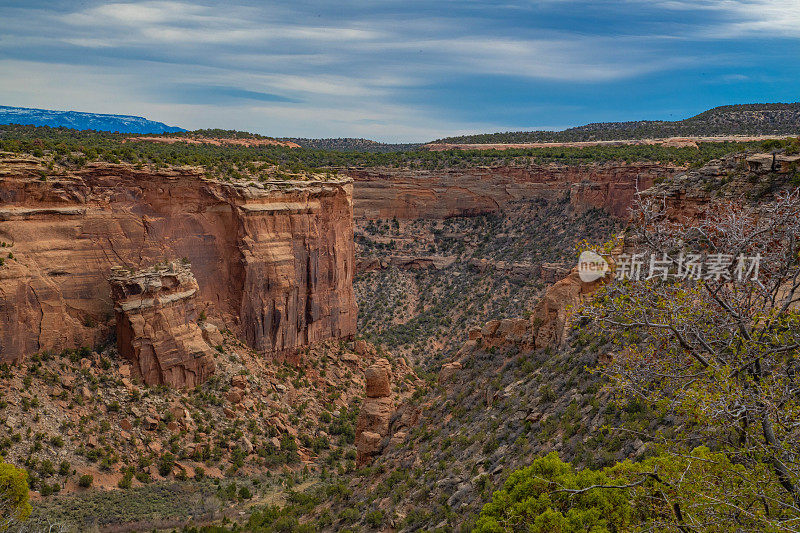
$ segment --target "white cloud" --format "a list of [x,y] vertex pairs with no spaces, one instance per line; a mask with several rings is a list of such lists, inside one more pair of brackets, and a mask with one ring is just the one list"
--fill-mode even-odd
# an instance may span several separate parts
[[[499,80],[533,84],[540,81],[565,85],[608,84],[700,64],[722,64],[721,52],[705,52],[684,44],[688,40],[728,39],[737,36],[800,36],[800,0],[633,0],[607,3],[610,16],[637,9],[636,3],[674,15],[676,26],[665,24],[665,35],[640,35],[635,24],[624,37],[599,26],[557,31],[521,25],[514,18],[542,8],[542,2],[508,2],[500,15],[496,3],[443,0],[435,5],[421,0],[374,2],[359,0],[343,3],[340,12],[327,11],[312,17],[308,3],[276,0],[247,4],[157,0],[83,4],[65,13],[52,8],[8,9],[0,21],[0,57],[18,59],[2,61],[0,102],[12,105],[69,108],[101,112],[139,114],[186,127],[224,127],[246,129],[275,135],[342,136],[364,135],[394,140],[428,138],[474,129],[517,129],[531,124],[465,124],[450,116],[457,105],[427,105],[420,95],[439,86],[456,84],[461,80]],[[227,101],[175,105],[181,85],[198,89],[194,102],[213,94],[213,87],[231,88]],[[248,92],[290,98],[293,103],[265,104],[248,98]],[[550,0],[544,6],[580,9],[574,1]]]
[[[697,24],[701,27],[695,37],[710,39],[730,39],[749,36],[766,37],[774,38],[779,36],[793,38],[800,37],[800,1],[796,0],[698,0],[691,2],[676,0],[655,1],[656,6],[666,9],[692,11],[713,11],[724,18],[720,21],[705,24],[701,21]],[[651,0],[638,0],[646,2]]]
[[[0,70],[15,72],[14,79],[3,79],[0,91],[4,103],[17,106],[145,116],[155,120],[192,129],[201,128],[220,128],[246,130],[274,136],[327,137],[358,136],[394,142],[430,140],[448,135],[500,128],[499,124],[470,124],[449,120],[426,108],[401,105],[382,99],[373,100],[367,106],[358,98],[333,98],[300,106],[280,103],[265,105],[260,104],[245,106],[169,104],[145,96],[144,83],[136,73],[109,73],[106,68],[53,64],[45,73],[38,63],[0,60]],[[200,79],[218,81],[211,72],[204,72]],[[159,76],[168,72],[169,66],[155,72]],[[29,90],[38,87],[34,94]]]
[[276,40],[299,40],[315,42],[355,42],[376,39],[382,37],[381,33],[368,29],[353,27],[330,27],[280,22],[275,18],[267,16],[269,10],[261,11],[234,5],[202,6],[182,2],[162,1],[146,1],[139,3],[116,3],[106,4],[71,13],[63,17],[63,22],[74,27],[86,28],[112,35],[118,44],[172,44],[177,43],[198,44],[202,43],[221,44],[264,43]]

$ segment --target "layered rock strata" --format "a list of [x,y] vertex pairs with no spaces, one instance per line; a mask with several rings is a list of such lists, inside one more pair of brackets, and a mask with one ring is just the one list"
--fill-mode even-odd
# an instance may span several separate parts
[[130,165],[93,163],[73,171],[57,168],[44,177],[42,161],[0,155],[0,250],[4,260],[0,268],[0,361],[15,361],[33,353],[96,345],[106,340],[113,329],[113,303],[108,279],[113,265],[137,270],[165,259],[186,258],[191,264],[198,286],[195,306],[260,352],[281,355],[326,338],[347,338],[355,333],[357,311],[352,286],[354,266],[351,180],[311,181],[226,182],[206,179],[201,168],[138,169]]
[[133,373],[149,385],[167,385],[175,387],[193,387],[201,383],[214,372],[213,350],[204,338],[204,332],[197,323],[198,316],[196,303],[199,287],[187,262],[172,262],[147,269],[133,272],[121,267],[112,268],[111,284],[116,320],[117,344],[120,355],[132,363]]
[[344,171],[355,180],[355,215],[357,220],[398,219],[436,219],[501,212],[513,203],[540,199],[553,200],[569,196],[574,209],[579,212],[594,208],[603,209],[616,217],[625,218],[637,190],[645,190],[653,184],[655,179],[672,175],[679,171],[678,167],[653,163],[639,163],[623,164],[608,163],[589,165],[534,165],[526,167],[481,167],[468,169],[420,170],[392,169],[352,169]]

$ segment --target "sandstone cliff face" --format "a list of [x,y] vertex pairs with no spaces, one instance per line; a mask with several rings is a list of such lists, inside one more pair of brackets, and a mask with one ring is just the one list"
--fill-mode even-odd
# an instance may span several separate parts
[[195,305],[199,287],[187,263],[173,262],[168,264],[134,272],[119,267],[113,268],[110,280],[116,318],[117,344],[120,355],[131,362],[134,373],[149,385],[167,385],[177,387],[193,387],[201,383],[215,371],[212,349],[203,338],[203,332],[197,322],[198,315]]
[[626,217],[635,192],[650,187],[656,178],[676,173],[680,169],[672,166],[649,163],[632,164],[562,165],[435,170],[367,169],[346,170],[347,174],[355,180],[355,215],[357,219],[389,219],[446,218],[499,212],[507,208],[511,203],[536,199],[558,199],[568,194],[575,210],[579,212],[594,208],[604,209],[613,215],[622,218]]
[[109,274],[113,265],[137,269],[166,260],[189,259],[198,285],[196,305],[209,316],[214,316],[258,351],[284,355],[319,339],[347,337],[355,333],[356,307],[352,287],[353,267],[352,185],[348,180],[323,182],[228,183],[204,179],[201,169],[185,167],[157,171],[103,163],[91,164],[78,171],[61,171],[42,180],[39,160],[0,158],[0,239],[13,256],[0,267],[0,361],[15,361],[31,353],[94,345],[110,335],[113,312]]

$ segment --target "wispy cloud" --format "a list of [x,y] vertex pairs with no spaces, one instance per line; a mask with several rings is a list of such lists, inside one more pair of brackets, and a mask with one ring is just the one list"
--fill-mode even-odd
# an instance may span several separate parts
[[657,0],[655,4],[665,9],[688,11],[700,11],[713,12],[720,17],[713,24],[701,25],[697,37],[720,39],[733,39],[743,37],[784,37],[795,38],[800,37],[800,3],[796,0],[698,0],[691,2],[679,0]]
[[[153,0],[116,2],[93,0],[80,4],[36,1],[6,8],[0,23],[0,60],[7,75],[0,78],[0,101],[6,104],[145,114],[187,127],[216,126],[247,128],[275,135],[367,135],[394,140],[495,127],[505,129],[570,123],[578,113],[592,113],[586,120],[605,118],[595,112],[603,106],[630,106],[631,98],[620,97],[622,86],[644,100],[660,89],[646,82],[657,77],[665,88],[683,75],[688,84],[709,69],[728,86],[755,80],[745,70],[758,64],[758,51],[735,55],[727,44],[738,39],[794,39],[800,36],[800,4],[795,0],[624,0],[599,3],[570,0],[492,2],[488,1],[358,0],[333,4],[308,0],[239,0],[235,2]],[[565,98],[579,98],[566,106]]]

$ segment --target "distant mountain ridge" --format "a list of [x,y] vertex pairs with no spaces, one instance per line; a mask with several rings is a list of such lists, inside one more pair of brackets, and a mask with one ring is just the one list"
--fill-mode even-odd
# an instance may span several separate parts
[[769,103],[765,104],[752,104],[730,105],[716,107],[689,118],[677,121],[637,121],[592,123],[560,131],[521,131],[470,135],[444,138],[433,142],[439,143],[484,144],[507,143],[605,141],[613,140],[682,137],[737,135],[800,135],[800,103]]
[[4,106],[0,106],[0,124],[13,124],[70,128],[78,130],[90,130],[137,134],[170,133],[182,132],[186,130],[159,122],[149,120],[139,116],[104,114],[70,111],[62,111]]

